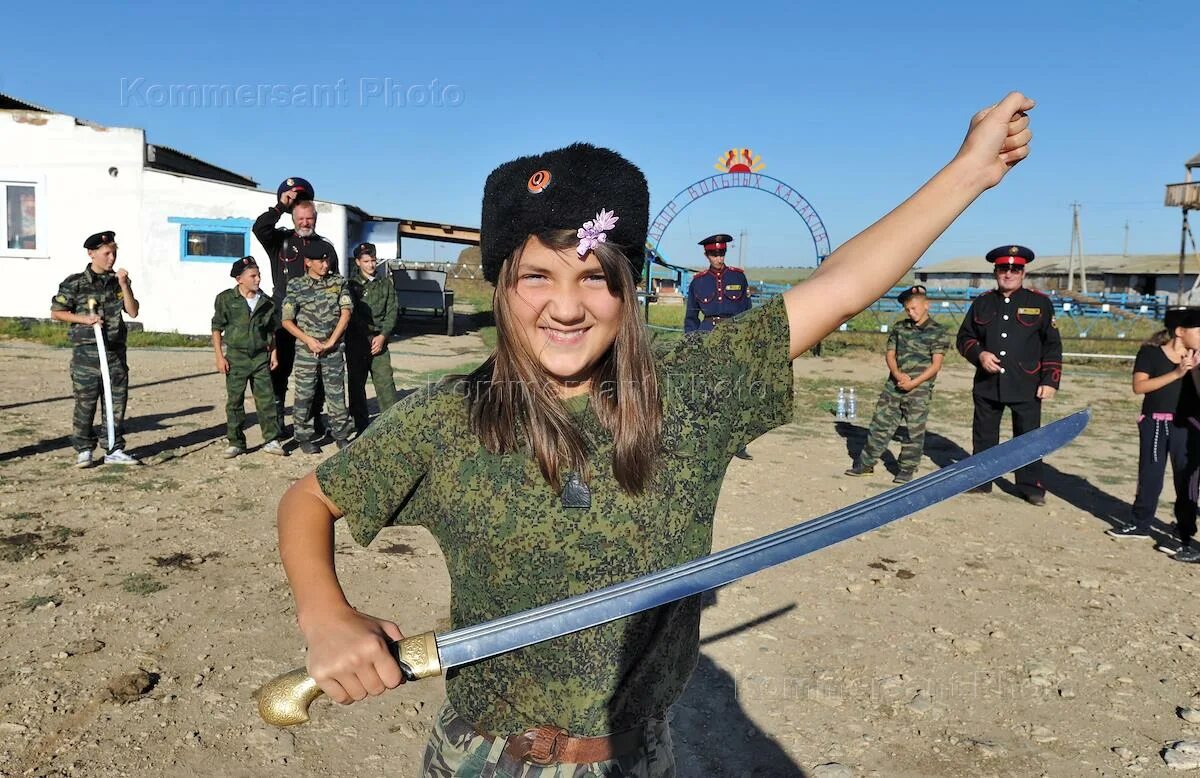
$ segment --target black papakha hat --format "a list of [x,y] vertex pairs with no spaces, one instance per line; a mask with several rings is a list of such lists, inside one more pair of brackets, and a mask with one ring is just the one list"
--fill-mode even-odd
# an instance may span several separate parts
[[481,225],[481,251],[484,276],[493,285],[497,283],[502,264],[529,236],[559,229],[581,230],[586,222],[594,222],[603,210],[616,216],[616,225],[604,230],[605,242],[615,244],[627,256],[634,280],[641,278],[649,218],[649,194],[646,178],[638,168],[616,152],[584,143],[576,143],[567,147],[510,161],[496,168],[487,178],[483,195]]
[[106,244],[115,242],[115,232],[110,230],[93,234],[86,238],[82,246],[88,250],[95,250]]
[[1200,307],[1188,306],[1174,306],[1167,309],[1164,319],[1164,325],[1167,330],[1171,331],[1178,327],[1184,327],[1189,328],[1196,327],[1200,327]]
[[913,296],[927,296],[927,290],[925,286],[921,285],[913,285],[899,293],[896,298],[901,305],[905,305]]
[[251,256],[247,256],[234,261],[231,266],[230,272],[230,276],[235,279],[240,277],[241,273],[250,268],[258,268],[256,260]]

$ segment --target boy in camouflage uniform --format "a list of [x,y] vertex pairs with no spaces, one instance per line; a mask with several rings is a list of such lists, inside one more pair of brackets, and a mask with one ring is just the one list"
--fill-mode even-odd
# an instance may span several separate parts
[[329,262],[330,247],[325,242],[312,242],[302,249],[306,271],[305,275],[289,280],[282,312],[282,326],[297,339],[298,345],[293,373],[294,387],[293,419],[296,438],[303,453],[313,454],[321,452],[314,440],[313,400],[318,380],[323,384],[331,430],[338,449],[346,447],[352,427],[345,401],[345,347],[342,339],[351,318],[353,302],[343,277],[330,271]]
[[126,355],[126,327],[121,313],[136,319],[140,306],[132,291],[128,274],[124,269],[113,270],[117,255],[114,231],[106,231],[88,236],[83,245],[88,252],[90,263],[82,272],[70,275],[61,283],[51,305],[51,319],[70,323],[69,338],[74,346],[70,369],[74,399],[72,443],[76,452],[76,467],[91,467],[97,438],[93,426],[97,405],[103,391],[99,352],[93,324],[101,323],[111,387],[114,437],[104,457],[105,464],[137,464],[137,460],[123,451],[125,443],[123,429],[128,387],[128,371]]
[[372,378],[381,415],[396,402],[396,389],[387,342],[395,326],[398,309],[395,288],[390,278],[376,276],[377,261],[375,244],[361,243],[355,248],[354,258],[358,270],[348,282],[355,304],[347,339],[347,368],[350,412],[358,433],[364,432],[369,422],[365,386],[368,375]]
[[853,477],[874,473],[874,465],[900,426],[908,428],[898,462],[899,469],[893,483],[906,483],[912,479],[922,456],[927,417],[933,393],[934,380],[941,367],[949,341],[948,331],[930,316],[925,286],[916,285],[904,290],[896,298],[904,307],[908,317],[897,322],[890,332],[887,344],[886,360],[890,373],[889,379],[880,395],[871,423],[867,441],[856,463],[844,473]]
[[247,443],[242,427],[245,417],[244,396],[247,382],[251,387],[267,453],[286,456],[286,452],[281,443],[276,403],[270,376],[277,363],[274,341],[275,307],[272,299],[260,291],[261,275],[254,257],[247,256],[234,262],[229,273],[237,281],[237,285],[220,293],[215,297],[212,324],[212,341],[215,354],[217,371],[226,376],[227,400],[227,436],[229,444],[224,453],[225,458],[232,458],[245,453]]

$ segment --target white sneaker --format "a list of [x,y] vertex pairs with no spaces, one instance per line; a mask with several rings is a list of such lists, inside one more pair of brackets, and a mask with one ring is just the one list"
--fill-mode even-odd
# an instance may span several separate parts
[[87,451],[78,451],[75,463],[76,468],[88,468],[92,467],[94,463],[93,458],[93,452],[89,450]]
[[235,445],[230,445],[223,451],[223,457],[227,459],[231,459],[245,453],[245,448]]
[[288,452],[278,440],[272,440],[263,446],[262,451],[266,453],[278,456],[288,456]]
[[136,458],[126,454],[123,450],[119,449],[105,455],[104,460],[104,464],[129,465],[133,465],[140,464]]

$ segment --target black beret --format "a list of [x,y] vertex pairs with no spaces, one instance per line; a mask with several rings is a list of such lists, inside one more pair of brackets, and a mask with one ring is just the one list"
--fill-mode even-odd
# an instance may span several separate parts
[[1172,330],[1178,327],[1200,327],[1200,307],[1178,306],[1174,306],[1167,309],[1164,320],[1164,325],[1167,330]]
[[93,234],[86,238],[82,246],[88,250],[94,250],[99,248],[103,245],[115,242],[115,232],[110,230]]
[[290,177],[281,182],[277,189],[277,198],[281,197],[285,191],[293,190],[297,192],[297,198],[293,201],[293,205],[297,202],[315,199],[315,192],[313,186],[305,179],[297,177]]
[[1005,245],[988,252],[985,258],[990,263],[994,263],[1022,266],[1034,260],[1035,256],[1033,251],[1028,248],[1017,245]]
[[926,287],[922,285],[913,285],[900,292],[895,299],[902,305],[906,304],[913,296],[926,296],[927,292]]
[[487,178],[483,195],[481,226],[481,249],[484,277],[493,284],[497,283],[501,265],[531,235],[562,229],[579,230],[603,210],[613,212],[617,220],[616,226],[605,231],[606,241],[617,245],[628,259],[634,280],[642,274],[649,217],[649,193],[645,176],[636,166],[614,151],[578,142],[568,147],[510,161],[496,168]]
[[322,240],[311,240],[306,243],[301,252],[303,259],[329,259],[331,252],[331,248],[329,244]]
[[258,268],[256,260],[251,256],[247,256],[234,261],[231,266],[230,273],[230,277],[237,279],[247,268]]
[[372,243],[368,242],[359,243],[354,250],[353,256],[356,260],[364,254],[368,254],[373,257],[377,258],[376,246]]

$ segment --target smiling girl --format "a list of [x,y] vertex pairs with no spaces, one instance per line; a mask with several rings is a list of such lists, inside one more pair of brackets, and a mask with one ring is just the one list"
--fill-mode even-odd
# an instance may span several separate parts
[[[649,200],[645,177],[617,153],[581,143],[497,167],[485,184],[481,231],[484,274],[496,286],[494,305],[498,334],[496,351],[471,375],[414,393],[392,408],[351,445],[291,487],[278,506],[280,550],[309,648],[307,669],[329,697],[344,704],[397,687],[403,680],[386,642],[402,638],[397,625],[352,608],[338,583],[333,561],[333,524],[344,516],[356,541],[367,545],[385,525],[419,525],[430,529],[445,555],[452,584],[451,622],[458,629],[642,575],[710,553],[715,505],[730,456],[754,438],[792,419],[792,360],[890,288],[968,205],[1028,154],[1030,100],[1016,92],[972,118],[966,139],[953,159],[904,203],[834,252],[807,281],[702,337],[692,336],[656,355],[637,312],[635,288],[643,267]],[[457,669],[446,678],[448,698],[425,753],[425,776],[675,775],[666,713],[685,686],[697,659],[700,604],[692,598]]]

